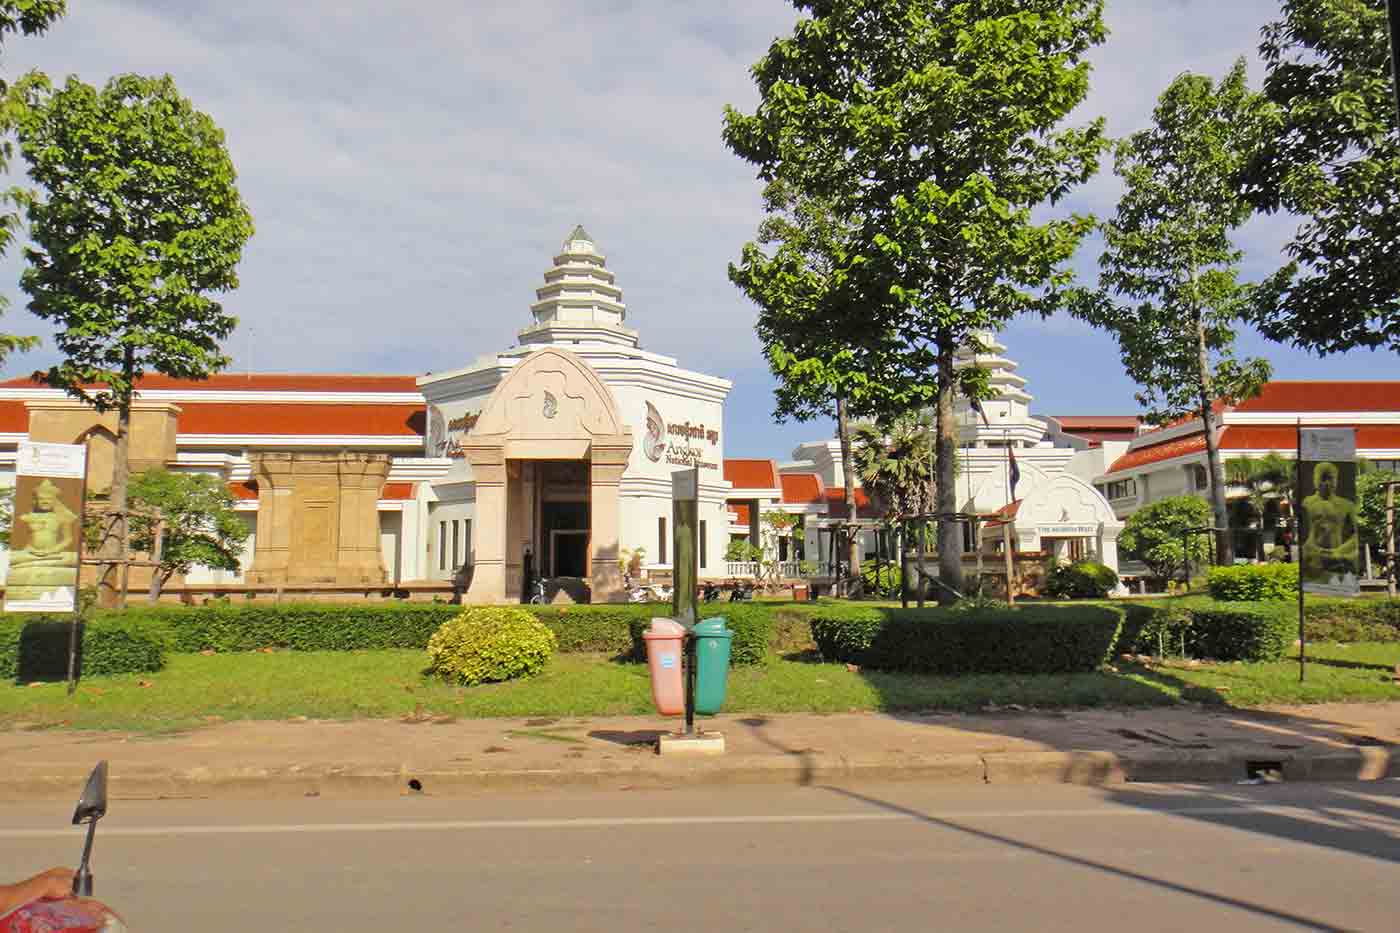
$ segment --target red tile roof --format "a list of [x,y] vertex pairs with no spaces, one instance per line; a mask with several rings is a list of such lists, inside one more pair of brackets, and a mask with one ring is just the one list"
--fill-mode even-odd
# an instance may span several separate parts
[[424,432],[424,406],[415,404],[240,403],[181,402],[177,429],[180,434],[281,435],[351,435],[421,437]]
[[[827,516],[833,518],[848,518],[849,510],[845,502],[845,493],[844,488],[825,489],[827,504]],[[858,518],[876,518],[881,517],[872,506],[869,498],[863,490],[858,487],[854,490],[857,514]]]
[[825,490],[820,475],[813,473],[784,473],[779,477],[783,494],[782,502],[792,504],[813,504],[825,501]]
[[1140,417],[1133,415],[1124,416],[1113,415],[1109,416],[1052,416],[1065,430],[1080,429],[1109,430],[1136,429],[1140,422]]
[[1329,411],[1400,411],[1400,381],[1297,381],[1279,380],[1266,383],[1259,395],[1235,406],[1234,411],[1251,413]]
[[[1220,448],[1224,451],[1239,450],[1261,450],[1285,453],[1297,450],[1296,425],[1267,425],[1263,426],[1231,426],[1224,429]],[[1360,425],[1355,427],[1357,447],[1363,449],[1400,449],[1400,425]]]
[[258,484],[256,480],[248,480],[240,483],[228,483],[228,489],[235,499],[246,501],[256,501],[259,497]]
[[380,500],[408,500],[413,499],[415,484],[410,482],[399,482],[397,483],[386,483],[380,495]]
[[[227,372],[212,376],[206,380],[175,379],[159,374],[148,374],[138,381],[138,389],[205,391],[218,390],[336,392],[420,392],[414,375],[382,375],[291,373],[266,373],[240,374]],[[21,377],[0,382],[0,388],[36,388],[44,385],[29,377]]]
[[1153,463],[1161,462],[1176,457],[1204,451],[1206,447],[1204,434],[1199,432],[1194,434],[1131,450],[1113,462],[1107,470],[1109,474]]
[[735,489],[772,489],[778,487],[776,462],[770,459],[725,459],[723,467],[724,479],[730,482]]
[[0,432],[13,433],[27,433],[29,429],[29,419],[28,412],[22,401],[6,400],[8,401],[0,401]]
[[751,504],[747,502],[734,502],[732,501],[727,503],[727,508],[730,514],[731,522],[735,524],[750,525],[752,518]]
[[[1220,450],[1226,454],[1235,451],[1275,451],[1285,454],[1295,451],[1297,442],[1296,425],[1228,426],[1221,433]],[[1202,452],[1206,448],[1204,434],[1200,432],[1170,441],[1132,450],[1112,463],[1107,472],[1113,473],[1167,460],[1182,455]],[[1400,425],[1355,425],[1357,447],[1361,449],[1400,449]]]
[[[191,402],[181,401],[177,431],[182,434],[272,435],[351,435],[401,437],[407,439],[424,436],[424,406],[419,404],[323,403]],[[27,433],[29,425],[25,402],[18,400],[0,400],[0,432]]]

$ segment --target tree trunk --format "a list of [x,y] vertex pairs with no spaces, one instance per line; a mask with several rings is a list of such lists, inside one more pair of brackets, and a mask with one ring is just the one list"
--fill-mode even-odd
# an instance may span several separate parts
[[1215,533],[1216,564],[1222,566],[1228,566],[1233,563],[1233,552],[1226,500],[1222,462],[1215,432],[1216,421],[1213,406],[1204,321],[1202,315],[1196,314],[1196,326],[1201,414],[1207,451],[1209,495],[1214,516],[1214,526],[1220,530]]
[[166,579],[158,568],[153,568],[151,580],[148,591],[148,600],[151,605],[157,605]]
[[845,501],[848,509],[847,558],[849,581],[846,593],[849,597],[860,595],[862,578],[861,573],[859,536],[855,527],[857,510],[854,487],[854,468],[849,420],[845,398],[837,398],[838,438],[842,457]]
[[106,532],[102,540],[99,555],[105,562],[100,567],[98,605],[108,609],[117,608],[121,603],[121,561],[127,557],[128,525],[126,514],[128,503],[130,428],[130,400],[118,407],[116,440],[113,461],[113,471],[109,497],[109,510],[111,517],[105,524]]
[[953,409],[955,377],[953,344],[951,340],[940,341],[937,377],[938,395],[936,411],[935,452],[935,511],[937,515],[937,541],[939,560],[939,575],[943,585],[938,590],[939,604],[949,604],[955,600],[954,594],[963,592],[961,525],[952,517],[956,510],[955,470],[956,462],[956,428]]

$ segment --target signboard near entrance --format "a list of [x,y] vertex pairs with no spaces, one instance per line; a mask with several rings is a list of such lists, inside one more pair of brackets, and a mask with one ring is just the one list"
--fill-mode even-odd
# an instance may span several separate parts
[[7,577],[4,610],[10,612],[75,612],[82,525],[86,446],[20,441],[17,453],[14,516],[11,532],[9,572]]
[[1076,537],[1095,536],[1100,532],[1097,524],[1043,524],[1038,526],[1039,534],[1044,537]]
[[1299,497],[1301,504],[1300,576],[1303,590],[1311,593],[1352,596],[1359,594],[1359,549],[1356,492],[1355,429],[1304,429],[1300,430]]

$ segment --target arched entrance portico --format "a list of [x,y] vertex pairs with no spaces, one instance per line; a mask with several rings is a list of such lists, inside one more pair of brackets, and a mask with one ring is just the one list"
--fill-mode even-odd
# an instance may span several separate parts
[[582,358],[551,346],[532,353],[517,364],[489,398],[475,426],[461,444],[475,481],[476,512],[473,574],[465,599],[474,603],[506,602],[520,598],[526,547],[534,554],[536,572],[582,571],[597,602],[620,598],[618,487],[634,442],[630,429],[621,418],[612,393]]

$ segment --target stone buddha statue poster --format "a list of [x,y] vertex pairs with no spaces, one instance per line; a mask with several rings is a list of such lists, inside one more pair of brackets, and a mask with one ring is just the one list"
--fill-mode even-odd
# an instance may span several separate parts
[[5,585],[5,611],[71,612],[76,604],[80,556],[85,449],[82,445],[41,444],[22,442],[18,454],[8,572]]

